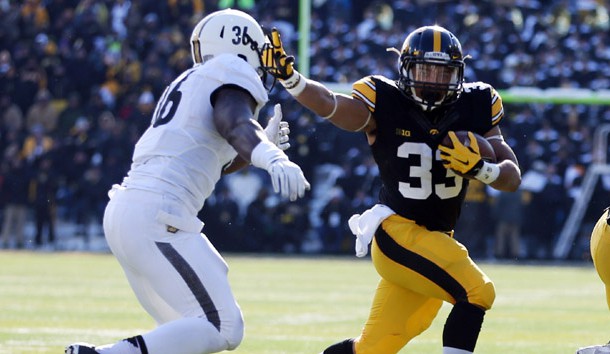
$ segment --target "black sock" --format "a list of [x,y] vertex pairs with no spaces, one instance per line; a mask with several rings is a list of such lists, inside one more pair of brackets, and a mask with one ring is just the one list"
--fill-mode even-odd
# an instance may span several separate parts
[[323,351],[323,354],[353,354],[353,344],[354,340],[355,339],[351,338],[338,343],[332,345]]
[[479,333],[481,329],[485,313],[484,310],[472,304],[465,302],[457,302],[454,306],[448,317],[444,326],[443,337],[443,346],[453,348],[474,352]]

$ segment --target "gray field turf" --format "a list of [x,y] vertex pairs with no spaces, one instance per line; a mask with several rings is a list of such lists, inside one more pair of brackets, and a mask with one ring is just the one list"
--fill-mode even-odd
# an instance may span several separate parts
[[[148,330],[155,326],[137,303],[116,261],[108,254],[0,252],[0,354],[63,353],[63,346],[73,341],[88,341],[99,344],[110,342]],[[369,304],[378,278],[369,260],[356,258],[288,257],[227,255],[231,281],[246,318],[246,338],[236,353],[263,354],[296,353],[318,353],[329,344],[349,336],[357,335],[368,313]],[[488,313],[476,353],[494,353],[545,354],[574,353],[579,346],[602,343],[610,339],[610,313],[606,306],[603,286],[590,263],[567,265],[532,265],[480,263],[481,267],[496,283],[497,297],[494,309]],[[444,306],[431,328],[411,343],[400,353],[441,353],[441,331],[449,306]]]

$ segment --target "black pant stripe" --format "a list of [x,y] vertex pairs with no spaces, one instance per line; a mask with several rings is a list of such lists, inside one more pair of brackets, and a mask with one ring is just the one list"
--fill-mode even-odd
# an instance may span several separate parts
[[185,259],[174,249],[172,245],[168,243],[156,242],[158,248],[178,272],[194,295],[206,315],[207,319],[213,324],[216,329],[220,330],[220,318],[217,310],[213,302],[203,284],[195,272]]
[[460,283],[439,266],[428,259],[416,253],[404,248],[394,241],[380,225],[375,234],[375,239],[380,250],[384,254],[389,258],[394,261],[420,274],[436,284],[447,292],[457,301],[467,301],[467,292]]
[[141,335],[135,336],[138,343],[138,347],[140,348],[141,354],[148,354],[148,352],[147,347],[142,336]]

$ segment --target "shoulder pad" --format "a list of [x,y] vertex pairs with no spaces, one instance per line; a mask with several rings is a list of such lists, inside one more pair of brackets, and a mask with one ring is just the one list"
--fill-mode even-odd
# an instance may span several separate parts
[[370,112],[375,112],[376,96],[376,83],[372,76],[367,76],[355,82],[352,86],[352,97],[365,103]]
[[463,88],[464,93],[468,94],[471,93],[479,92],[483,93],[487,91],[491,102],[491,122],[493,126],[497,125],[501,120],[503,118],[504,114],[503,106],[501,97],[497,91],[489,84],[481,81],[474,82],[464,83]]

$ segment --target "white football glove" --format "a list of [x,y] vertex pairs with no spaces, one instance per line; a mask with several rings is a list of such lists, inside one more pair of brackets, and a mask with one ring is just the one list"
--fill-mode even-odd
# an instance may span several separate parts
[[310,190],[310,184],[306,179],[300,167],[296,164],[286,159],[278,159],[270,164],[269,168],[267,170],[271,177],[273,189],[276,193],[280,193],[284,197],[288,197],[292,201],[304,196],[306,190]]
[[284,151],[290,147],[289,139],[289,135],[290,131],[288,122],[282,120],[283,117],[280,104],[276,104],[274,107],[274,115],[269,118],[267,125],[264,129],[266,135],[270,141],[274,144],[280,149]]

